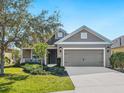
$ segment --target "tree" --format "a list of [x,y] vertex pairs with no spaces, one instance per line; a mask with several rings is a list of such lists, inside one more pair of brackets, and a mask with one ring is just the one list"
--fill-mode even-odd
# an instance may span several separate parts
[[62,25],[59,22],[59,16],[57,12],[53,12],[55,13],[52,15],[48,15],[48,11],[41,11],[41,13],[39,15],[35,16],[28,13],[27,9],[30,4],[32,0],[0,0],[0,53],[1,51],[0,58],[0,75],[3,75],[4,73],[4,53],[7,47],[12,43],[14,43],[16,46],[21,47],[33,46],[33,44],[41,42],[47,42],[47,41],[55,32],[58,27],[58,26]]
[[20,42],[23,37],[24,40],[25,36],[24,38],[26,32],[30,31],[29,22],[30,17],[31,17],[29,13],[28,14],[26,8],[30,5],[31,1],[32,0],[0,0],[0,44],[1,42],[0,46],[1,52],[0,58],[1,56],[0,67],[0,75],[3,75],[4,73],[4,56],[5,56],[4,54],[6,49],[11,43]]
[[20,42],[16,42],[16,45],[20,47],[22,46],[23,47],[33,47],[34,44],[42,42],[46,42],[53,36],[56,31],[58,31],[58,28],[63,25],[59,22],[59,12],[55,11],[52,15],[49,15],[48,11],[44,10],[42,10],[40,14],[36,16],[37,15],[31,15],[31,17],[29,21],[30,28],[31,30],[27,33],[23,34],[25,35],[24,37],[26,38],[22,38],[22,42],[18,43]]
[[43,64],[44,66],[45,62],[44,64],[45,58],[47,51],[48,44],[46,43],[37,43],[36,45],[35,43],[34,50],[36,54],[41,60],[41,66]]
[[34,41],[34,43],[43,42],[47,42],[52,35],[56,32],[58,27],[63,25],[59,22],[59,12],[55,11],[52,15],[47,15],[49,14],[48,11],[44,10],[42,11],[41,12],[38,16],[33,16],[33,17],[30,22],[30,26],[32,27],[32,31],[31,35],[32,37],[32,41]]

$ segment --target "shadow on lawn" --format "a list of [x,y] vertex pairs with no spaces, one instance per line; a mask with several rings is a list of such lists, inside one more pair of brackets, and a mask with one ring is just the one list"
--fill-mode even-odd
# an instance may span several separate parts
[[0,83],[0,93],[5,93],[9,92],[9,91],[11,88],[11,86],[9,86],[15,82],[11,81],[10,82],[2,83]]
[[6,79],[11,80],[18,81],[27,79],[29,75],[23,75],[11,74],[7,74],[6,77]]
[[17,81],[24,80],[28,78],[28,75],[23,75],[11,74],[7,74],[3,76],[4,79],[5,77],[5,79],[10,81],[6,82],[0,83],[0,93],[8,93],[11,89],[12,86],[11,85]]

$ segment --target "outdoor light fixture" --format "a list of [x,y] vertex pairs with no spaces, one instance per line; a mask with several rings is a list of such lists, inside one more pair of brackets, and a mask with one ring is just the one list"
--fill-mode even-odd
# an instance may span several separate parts
[[110,47],[108,45],[107,48],[107,52],[109,52]]
[[59,47],[59,51],[61,54],[62,51],[62,47]]

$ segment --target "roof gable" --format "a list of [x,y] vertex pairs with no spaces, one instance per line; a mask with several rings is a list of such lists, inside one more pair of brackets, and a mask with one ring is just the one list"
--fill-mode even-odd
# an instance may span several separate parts
[[[103,42],[105,41],[95,35],[91,33],[84,29],[82,30],[68,38],[69,39],[67,39],[62,42]],[[82,33],[85,33],[87,35],[86,38],[87,39],[82,39],[81,36]]]
[[[65,43],[63,42],[68,43],[64,41],[66,41],[70,38],[83,30],[85,30],[90,33],[92,34],[101,40],[103,40],[99,42],[103,42],[105,44],[111,44],[111,41],[105,37],[94,31],[86,26],[83,26],[81,27],[75,31],[71,33],[63,38],[56,42],[54,43],[57,44],[63,44]],[[75,42],[75,41],[74,40],[74,42]]]

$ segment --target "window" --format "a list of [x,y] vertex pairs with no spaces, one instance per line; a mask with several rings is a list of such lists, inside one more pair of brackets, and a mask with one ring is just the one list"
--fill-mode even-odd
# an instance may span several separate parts
[[81,39],[87,39],[87,33],[82,32],[81,35]]
[[58,32],[58,37],[60,37],[58,38],[63,37],[63,33],[62,32]]

